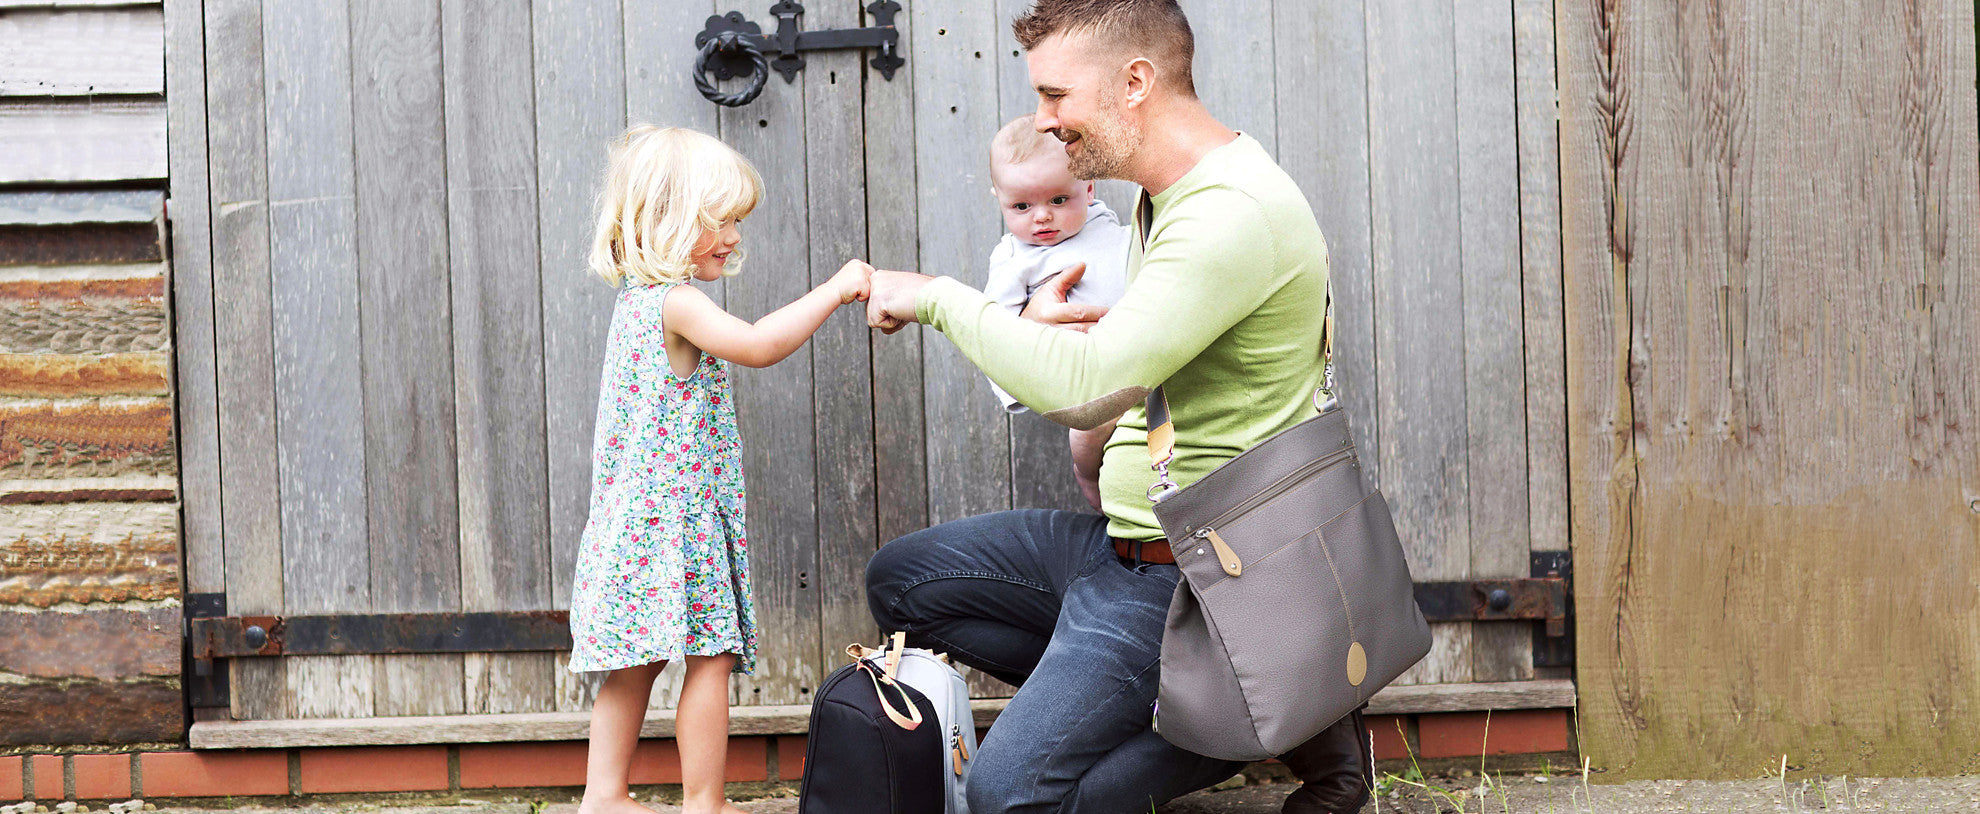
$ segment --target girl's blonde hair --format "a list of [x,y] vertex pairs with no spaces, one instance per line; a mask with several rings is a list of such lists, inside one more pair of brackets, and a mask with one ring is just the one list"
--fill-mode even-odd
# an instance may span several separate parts
[[[600,195],[596,228],[589,264],[592,271],[616,287],[627,279],[646,285],[686,282],[692,274],[691,251],[704,234],[719,230],[725,220],[740,220],[754,210],[763,193],[760,175],[742,156],[715,138],[689,129],[637,124],[614,143],[606,183]],[[740,272],[743,258],[741,250],[732,253],[723,269],[726,277]]]

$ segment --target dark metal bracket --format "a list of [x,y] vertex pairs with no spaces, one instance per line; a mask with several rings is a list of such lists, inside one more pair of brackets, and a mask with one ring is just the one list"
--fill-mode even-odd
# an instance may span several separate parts
[[226,613],[225,595],[221,593],[192,593],[185,595],[183,609],[188,631],[186,656],[189,666],[183,677],[188,706],[194,708],[225,708],[231,705],[229,675],[224,662],[218,663],[210,656],[200,656],[191,646],[192,639],[190,635],[196,620],[224,617]]
[[[755,98],[765,79],[759,66],[767,55],[774,55],[767,65],[791,84],[806,64],[802,51],[849,48],[875,48],[879,52],[869,63],[888,81],[906,61],[898,53],[898,32],[894,21],[902,6],[893,0],[876,0],[865,7],[874,24],[857,28],[814,31],[799,30],[804,7],[793,0],[780,0],[769,11],[779,19],[776,34],[764,35],[759,25],[746,20],[739,11],[709,17],[703,31],[696,35],[695,46],[700,52],[695,65],[697,85],[706,98],[727,106],[740,106]],[[747,90],[734,94],[720,94],[705,79],[710,71],[721,80],[750,75],[753,83]]]
[[1566,629],[1565,579],[1543,577],[1530,579],[1489,579],[1465,581],[1419,582],[1414,585],[1415,597],[1427,621],[1434,622],[1533,620],[1543,623],[1551,635],[1560,635]]
[[[1575,661],[1574,627],[1567,624],[1556,626],[1550,623],[1534,625],[1533,658],[1535,667],[1572,667]],[[1573,615],[1572,568],[1572,553],[1567,551],[1537,551],[1531,553],[1531,573],[1536,577],[1558,578],[1564,582],[1564,615],[1571,620]]]
[[1568,623],[1571,617],[1571,560],[1568,552],[1534,552],[1531,556],[1531,578],[1419,582],[1414,585],[1415,597],[1427,621],[1436,622],[1531,620],[1534,624],[1534,666],[1539,667],[1572,666],[1574,657],[1572,628]]
[[194,659],[330,655],[558,651],[571,649],[567,611],[512,611],[508,612],[430,612],[272,616],[225,616],[188,619],[188,639]]

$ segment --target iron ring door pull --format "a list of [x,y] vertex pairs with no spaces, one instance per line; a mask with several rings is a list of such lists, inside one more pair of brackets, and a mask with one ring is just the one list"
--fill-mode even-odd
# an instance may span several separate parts
[[[768,62],[763,52],[742,33],[735,31],[723,31],[705,40],[695,62],[695,83],[698,91],[711,102],[728,107],[741,107],[756,99],[766,87],[769,70]],[[731,57],[742,56],[750,59],[751,67],[748,86],[730,94],[718,90],[709,78],[710,60],[719,53]]]
[[[874,24],[848,29],[803,31],[800,22],[805,7],[794,0],[780,0],[769,10],[778,19],[776,32],[766,35],[758,24],[746,20],[740,12],[711,16],[694,41],[701,52],[694,66],[696,86],[704,97],[721,105],[735,107],[749,103],[763,90],[768,69],[777,71],[790,84],[805,66],[804,51],[827,49],[873,48],[879,52],[869,63],[887,81],[906,63],[898,52],[899,33],[893,21],[902,8],[896,0],[875,0],[865,7]],[[712,70],[716,79],[727,79],[743,74],[746,66],[751,76],[750,86],[736,94],[720,94],[706,75]]]

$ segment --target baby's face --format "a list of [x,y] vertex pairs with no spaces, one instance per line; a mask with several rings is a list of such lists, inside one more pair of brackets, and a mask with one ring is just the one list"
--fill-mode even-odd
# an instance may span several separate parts
[[1006,226],[1010,233],[1023,243],[1040,246],[1055,245],[1077,234],[1084,226],[1088,206],[1093,199],[1092,183],[1075,180],[1067,169],[1064,155],[1040,155],[1021,164],[997,166],[993,174],[993,187]]

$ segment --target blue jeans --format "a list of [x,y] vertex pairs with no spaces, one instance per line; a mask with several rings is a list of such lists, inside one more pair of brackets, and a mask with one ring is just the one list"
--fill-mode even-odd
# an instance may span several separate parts
[[1244,765],[1197,755],[1171,745],[1152,729],[1152,711],[1158,688],[1160,646],[1167,610],[1180,575],[1175,565],[1127,564],[1114,554],[1102,516],[1030,509],[962,519],[910,534],[884,546],[868,564],[866,580],[870,610],[883,631],[907,631],[909,644],[952,654],[956,660],[1021,687],[978,748],[967,789],[972,814],[1015,812],[1078,812],[1082,814],[1145,814],[1156,804],[1227,779]]

